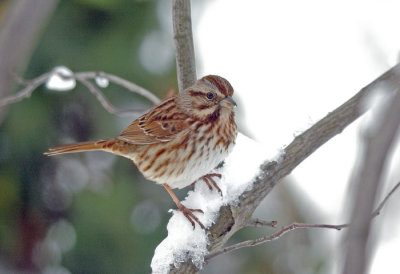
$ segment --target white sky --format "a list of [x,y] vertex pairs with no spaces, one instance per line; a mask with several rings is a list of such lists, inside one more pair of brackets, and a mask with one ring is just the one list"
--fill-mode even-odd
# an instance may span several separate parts
[[[400,1],[344,1],[293,0],[279,1],[253,0],[249,1],[229,0],[214,0],[203,6],[204,10],[201,18],[194,27],[197,59],[200,60],[198,78],[207,74],[216,74],[227,78],[235,89],[235,97],[239,103],[238,109],[244,114],[246,127],[252,137],[270,146],[272,151],[290,143],[294,136],[307,128],[345,101],[395,63],[400,49],[399,17]],[[343,208],[349,177],[355,161],[358,142],[357,126],[351,126],[299,166],[294,172],[293,176],[312,201],[335,223],[342,221]],[[384,238],[378,249],[370,273],[398,273],[397,257],[400,244],[399,229],[390,231],[390,239]],[[388,183],[388,188],[395,183],[396,177]]]

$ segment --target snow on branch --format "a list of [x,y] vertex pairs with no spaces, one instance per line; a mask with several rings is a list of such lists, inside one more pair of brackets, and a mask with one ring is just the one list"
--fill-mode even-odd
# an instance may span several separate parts
[[[63,67],[56,67],[51,71],[43,74],[31,80],[16,79],[25,87],[15,94],[2,99],[0,99],[0,107],[15,103],[31,96],[31,95],[40,85],[45,84],[48,89],[59,91],[67,91],[74,88],[77,80],[93,93],[107,111],[113,114],[120,115],[129,115],[142,113],[145,109],[137,110],[123,110],[116,107],[109,102],[99,88],[103,88],[107,87],[109,82],[113,83],[122,87],[129,91],[140,95],[151,101],[154,104],[158,104],[161,100],[152,93],[144,88],[122,78],[112,74],[103,72],[78,72],[74,73],[67,68]],[[95,80],[96,85],[91,82],[90,80]]]
[[[397,64],[368,85],[363,88],[354,96],[304,132],[296,137],[288,146],[283,149],[276,161],[266,161],[260,166],[260,171],[253,174],[259,174],[248,181],[251,181],[248,187],[243,189],[244,192],[232,203],[223,204],[219,210],[216,217],[204,222],[207,223],[207,249],[209,254],[221,250],[230,237],[248,224],[254,211],[261,202],[281,179],[292,172],[297,166],[315,151],[329,140],[341,132],[355,120],[368,110],[363,101],[372,94],[376,92],[377,87],[397,83],[400,76],[400,64]],[[169,265],[169,273],[198,273],[204,264],[205,251],[202,248],[200,253],[184,257],[174,258]],[[197,188],[194,192],[190,192],[186,201],[186,205],[196,208],[201,204],[197,203],[192,204],[191,196],[197,196]],[[237,161],[249,163],[253,161],[253,156],[250,152],[247,157],[241,157]],[[152,264],[154,273],[164,273],[154,271],[156,264],[160,262],[154,259],[159,255],[156,249]],[[208,206],[208,201],[201,203],[202,209]],[[233,159],[235,152],[235,148],[229,158]],[[229,172],[223,172],[224,176],[229,176]],[[228,186],[231,187],[229,180],[225,179]],[[191,241],[193,237],[187,237],[186,240]],[[231,170],[227,164],[224,168]],[[198,215],[201,221],[203,222],[202,216]],[[170,236],[163,240],[166,242]],[[238,167],[242,171],[246,170]],[[176,214],[170,219],[172,220]],[[184,246],[188,244],[183,243]]]
[[[230,155],[225,160],[223,166],[211,172],[222,174],[222,178],[220,179],[214,177],[222,193],[210,190],[205,183],[200,181],[196,183],[194,191],[189,191],[187,198],[181,203],[190,208],[199,208],[205,213],[196,215],[206,228],[209,228],[215,221],[222,206],[235,205],[239,204],[239,196],[245,191],[251,188],[254,181],[254,176],[258,173],[259,167],[265,159],[267,151],[254,141],[239,132],[234,149]],[[193,229],[191,225],[180,211],[173,211],[173,215],[167,226],[168,236],[156,249],[151,265],[153,273],[168,273],[171,265],[178,267],[183,262],[189,258],[196,267],[200,269],[204,262],[204,258],[208,253],[207,247],[209,240],[205,230],[197,226]],[[281,155],[274,151],[274,155]],[[274,159],[279,161],[279,157]],[[275,225],[272,221],[271,225]]]

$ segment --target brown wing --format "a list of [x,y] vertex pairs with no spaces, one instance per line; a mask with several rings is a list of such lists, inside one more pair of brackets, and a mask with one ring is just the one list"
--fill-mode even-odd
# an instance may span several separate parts
[[152,109],[131,123],[117,138],[118,139],[134,144],[150,144],[163,142],[167,142],[175,138],[177,134],[189,130],[190,122],[187,115],[178,111],[173,98],[172,98]]

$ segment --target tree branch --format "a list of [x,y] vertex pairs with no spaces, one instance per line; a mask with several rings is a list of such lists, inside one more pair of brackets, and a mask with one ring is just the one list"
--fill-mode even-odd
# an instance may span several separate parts
[[[364,107],[361,107],[364,99],[373,93],[378,86],[391,83],[399,77],[400,73],[400,65],[398,64],[390,69],[368,85],[362,89],[354,96],[342,105],[330,113],[303,133],[295,138],[284,150],[282,159],[277,162],[267,162],[262,165],[260,173],[256,178],[251,189],[240,195],[238,206],[230,205],[225,206],[220,209],[220,214],[214,225],[210,228],[208,248],[210,252],[214,252],[220,249],[234,233],[244,227],[261,201],[265,198],[279,181],[281,179],[290,173],[304,160],[326,142],[341,132],[350,124],[368,109]],[[172,267],[172,273],[195,273],[199,271],[191,262],[186,261],[176,268]]]
[[[206,264],[210,260],[217,256],[231,252],[237,250],[241,248],[254,246],[269,242],[278,239],[288,232],[292,231],[299,228],[323,228],[341,230],[341,229],[349,227],[349,224],[334,225],[326,224],[311,224],[297,223],[293,223],[289,225],[282,228],[276,232],[268,236],[262,237],[258,239],[245,241],[230,246],[219,250],[215,252],[211,253],[205,257]],[[378,216],[383,207],[392,195],[400,186],[400,181],[387,195],[372,214],[369,217],[370,220]]]
[[175,44],[176,54],[177,75],[179,91],[182,91],[186,88],[192,85],[197,79],[196,72],[194,48],[193,41],[192,30],[191,15],[191,11],[190,0],[173,0],[173,27]]
[[79,82],[89,89],[89,91],[95,95],[97,99],[101,104],[109,113],[114,114],[121,116],[126,115],[137,115],[142,113],[147,109],[127,110],[122,110],[115,107],[110,103],[99,89],[93,84],[89,81],[84,78],[76,78]]
[[138,94],[144,97],[149,100],[154,104],[158,104],[162,101],[161,100],[151,92],[144,88],[134,83],[115,75],[109,73],[101,72],[79,72],[74,74],[75,79],[96,79],[97,77],[101,77],[107,79],[107,80],[124,88],[131,92]]
[[35,1],[27,0],[22,0],[18,1],[12,1],[8,15],[5,19],[0,30],[0,97],[4,97],[11,92],[13,85],[13,81],[11,74],[13,71],[19,73],[24,70],[30,55],[36,44],[37,39],[43,26],[52,13],[58,2],[57,0],[39,0]]
[[368,266],[369,256],[367,246],[371,228],[371,220],[370,216],[377,196],[381,189],[382,176],[387,159],[400,125],[400,82],[398,77],[395,81],[388,83],[383,87],[396,91],[393,95],[386,98],[385,102],[377,107],[380,115],[376,115],[374,124],[370,123],[371,128],[366,131],[364,135],[364,148],[360,158],[361,167],[354,178],[356,178],[354,183],[356,188],[355,195],[350,198],[354,203],[349,230],[347,235],[345,263],[343,269],[343,273],[365,273]]
[[253,240],[249,240],[238,243],[219,250],[209,254],[204,259],[206,263],[217,256],[224,254],[246,247],[250,247],[258,245],[278,239],[288,232],[292,231],[299,228],[324,228],[340,230],[343,228],[348,227],[348,224],[339,225],[317,224],[293,223],[289,225],[282,228],[276,232],[268,236],[263,237]]
[[26,88],[24,88],[15,94],[4,98],[0,100],[0,108],[5,106],[11,104],[18,102],[24,99],[25,98],[29,98],[36,88],[46,82],[48,78],[52,75],[52,72],[47,72],[29,81],[21,80],[23,79],[18,79],[19,82],[24,84]]
[[[135,84],[115,75],[103,72],[79,72],[71,74],[71,77],[80,82],[89,89],[89,91],[93,93],[107,111],[113,114],[121,115],[136,115],[144,112],[146,109],[132,110],[124,110],[117,108],[109,102],[101,91],[93,84],[89,80],[96,79],[97,77],[101,77],[113,83],[121,86],[134,93],[141,95],[149,100],[154,104],[158,104],[161,100],[151,92]],[[25,88],[24,88],[15,94],[0,100],[0,108],[4,106],[18,102],[25,98],[29,98],[36,89],[39,86],[45,83],[52,76],[54,72],[52,71],[43,74],[29,81],[18,79],[21,84],[25,85]],[[69,76],[62,75],[58,75],[67,80]]]
[[272,227],[276,227],[277,223],[277,221],[268,221],[262,220],[258,218],[253,218],[249,220],[248,221],[246,225],[246,226],[259,227],[266,227],[264,226]]

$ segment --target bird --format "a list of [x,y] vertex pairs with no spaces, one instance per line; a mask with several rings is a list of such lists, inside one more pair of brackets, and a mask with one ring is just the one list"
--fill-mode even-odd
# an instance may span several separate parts
[[145,113],[134,121],[115,138],[64,145],[49,149],[44,155],[51,156],[61,154],[101,150],[131,159],[144,177],[164,186],[177,207],[195,228],[195,221],[202,229],[206,229],[194,213],[195,212],[203,213],[202,209],[193,209],[185,207],[179,200],[172,189],[176,188],[180,189],[202,180],[207,184],[210,189],[215,188],[221,192],[213,177],[222,177],[217,173],[209,173],[215,168],[229,155],[235,145],[238,129],[235,120],[235,111],[236,103],[232,98],[234,90],[230,83],[224,78],[216,75],[208,75],[198,80],[191,86],[151,108]]

